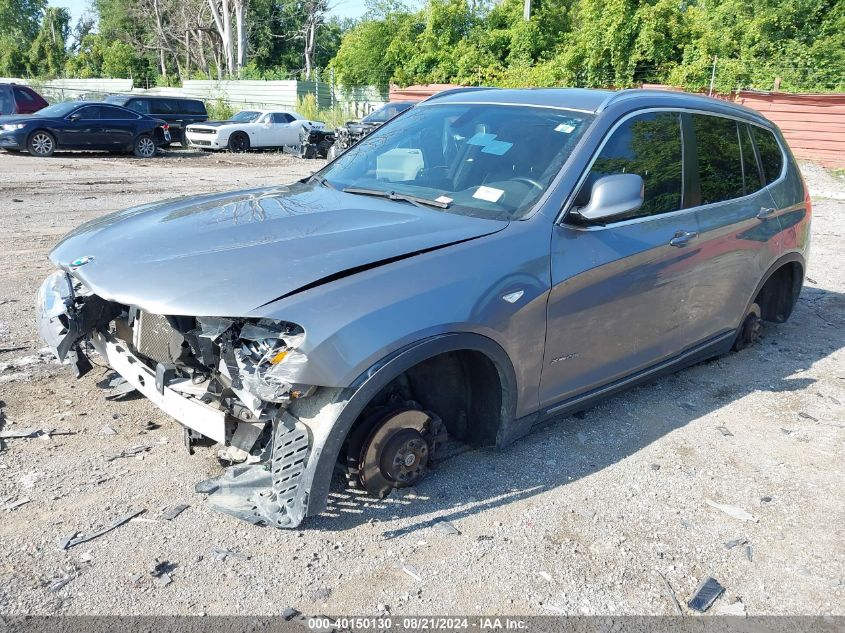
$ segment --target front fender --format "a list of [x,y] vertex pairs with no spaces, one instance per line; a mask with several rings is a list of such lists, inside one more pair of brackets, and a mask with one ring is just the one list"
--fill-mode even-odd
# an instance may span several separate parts
[[497,445],[503,445],[515,438],[513,426],[516,406],[516,379],[513,366],[506,352],[493,340],[474,333],[451,333],[432,337],[405,347],[378,362],[363,373],[346,389],[323,388],[311,397],[293,403],[289,411],[310,428],[313,440],[311,457],[301,480],[302,489],[308,491],[307,516],[312,516],[325,511],[333,471],[342,445],[354,422],[374,396],[398,376],[415,365],[440,354],[461,350],[471,350],[483,353],[492,361],[497,369],[502,387],[502,398]]

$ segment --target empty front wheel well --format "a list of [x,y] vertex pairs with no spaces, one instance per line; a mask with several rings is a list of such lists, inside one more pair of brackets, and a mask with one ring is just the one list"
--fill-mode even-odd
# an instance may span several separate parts
[[758,293],[755,302],[759,305],[763,321],[782,323],[788,319],[796,303],[802,287],[804,271],[800,263],[796,262],[789,262],[778,268],[767,280]]
[[442,419],[450,436],[455,439],[475,445],[490,445],[495,443],[503,412],[502,401],[503,397],[502,382],[497,368],[493,361],[482,352],[474,350],[457,350],[443,353],[427,359],[409,368],[386,385],[368,404],[353,425],[353,429],[369,420],[374,412],[384,407],[396,407],[414,403],[424,410],[433,412]]

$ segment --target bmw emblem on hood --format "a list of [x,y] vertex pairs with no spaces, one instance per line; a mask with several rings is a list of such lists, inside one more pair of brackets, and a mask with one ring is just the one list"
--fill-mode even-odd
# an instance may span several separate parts
[[84,256],[75,259],[69,264],[71,268],[77,268],[89,263],[95,258],[92,256]]

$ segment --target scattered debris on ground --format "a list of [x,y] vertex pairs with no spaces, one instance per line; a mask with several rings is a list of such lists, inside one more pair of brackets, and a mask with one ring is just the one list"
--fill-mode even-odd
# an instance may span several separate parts
[[701,582],[686,605],[691,609],[701,612],[706,612],[720,595],[724,592],[724,588],[718,581],[711,577],[706,577]]
[[98,538],[128,522],[132,519],[145,512],[144,508],[131,511],[125,515],[119,518],[107,526],[88,535],[78,536],[78,531],[62,539],[60,545],[60,549],[68,549],[75,546]]

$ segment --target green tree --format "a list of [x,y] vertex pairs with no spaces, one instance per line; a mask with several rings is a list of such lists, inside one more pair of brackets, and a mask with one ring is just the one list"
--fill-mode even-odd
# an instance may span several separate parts
[[0,75],[11,76],[20,76],[26,73],[27,58],[26,53],[37,34],[41,18],[47,6],[47,0],[0,0]]
[[70,30],[70,15],[67,9],[60,7],[47,7],[43,19],[37,34],[30,47],[28,68],[30,73],[39,76],[59,76],[64,68],[67,56],[66,45]]

